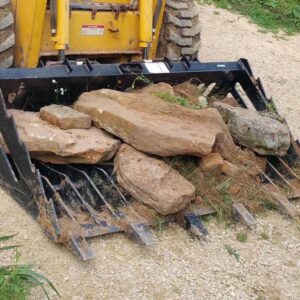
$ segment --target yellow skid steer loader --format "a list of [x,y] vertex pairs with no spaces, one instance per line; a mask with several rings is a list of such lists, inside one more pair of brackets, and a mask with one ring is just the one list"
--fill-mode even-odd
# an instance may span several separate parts
[[[154,232],[148,226],[155,224],[155,220],[145,218],[148,214],[137,209],[133,199],[120,190],[116,182],[112,164],[96,165],[54,165],[31,159],[25,145],[20,139],[13,119],[5,108],[12,108],[33,111],[38,111],[43,106],[54,103],[71,105],[82,92],[103,88],[109,88],[124,91],[135,83],[140,86],[145,85],[145,78],[153,83],[166,82],[174,85],[194,78],[207,85],[216,84],[210,95],[226,95],[230,92],[239,104],[245,108],[244,98],[236,84],[241,87],[256,109],[262,111],[267,109],[273,102],[267,98],[260,80],[256,80],[246,59],[233,62],[202,63],[197,59],[200,45],[200,25],[197,5],[191,0],[6,0],[0,0],[0,130],[6,147],[0,146],[0,184],[28,211],[37,219],[48,236],[55,242],[64,244],[83,260],[93,259],[93,252],[87,241],[88,238],[116,232],[124,232],[134,237],[147,246],[155,242]],[[186,228],[201,235],[208,234],[198,216],[206,213],[200,207],[194,206],[177,215],[166,216],[165,221],[177,221]],[[294,165],[299,156],[298,147],[294,142],[285,160]]]

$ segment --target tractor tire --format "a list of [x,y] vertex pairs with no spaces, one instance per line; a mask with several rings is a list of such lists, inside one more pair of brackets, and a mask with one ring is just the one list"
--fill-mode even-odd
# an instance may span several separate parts
[[13,63],[14,53],[15,38],[14,27],[14,16],[11,10],[10,5],[10,0],[0,0],[0,68],[7,68],[11,67]]
[[163,23],[158,45],[157,57],[167,57],[173,59],[178,59],[183,56],[193,59],[198,57],[201,40],[201,29],[199,17],[199,11],[196,3],[192,0],[166,0],[166,6]]

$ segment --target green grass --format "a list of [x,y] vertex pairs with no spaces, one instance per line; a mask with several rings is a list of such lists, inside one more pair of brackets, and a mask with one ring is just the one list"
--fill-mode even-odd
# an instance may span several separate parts
[[228,255],[234,256],[237,261],[241,260],[240,259],[240,255],[234,248],[229,245],[225,244],[224,247],[227,251],[230,254]]
[[187,108],[194,109],[199,109],[201,108],[200,104],[192,104],[189,100],[189,99],[182,97],[173,95],[167,92],[157,92],[153,94],[167,102],[183,106]]
[[248,239],[248,234],[245,232],[239,232],[236,237],[237,240],[242,243],[246,243]]
[[261,235],[260,235],[263,240],[269,240],[270,237],[269,236],[266,232],[262,232]]
[[166,225],[164,221],[161,217],[157,216],[155,220],[155,223],[154,227],[158,235],[162,235],[162,234],[166,227]]
[[282,30],[288,34],[294,34],[300,32],[300,1],[298,0],[227,0],[199,0],[200,3],[207,3],[211,4],[214,3],[218,7],[227,9],[241,14],[250,17],[251,20],[263,28],[272,32],[276,33],[280,30]]
[[[38,273],[33,270],[33,266],[29,265],[23,265],[19,264],[20,254],[19,249],[18,251],[19,246],[3,245],[0,248],[0,252],[5,251],[15,251],[15,262],[10,265],[0,265],[0,300],[8,300],[12,299],[17,300],[25,300],[29,298],[30,293],[33,288],[38,287],[42,288],[47,299],[50,299],[46,287],[47,284],[58,296],[59,294],[52,283],[52,282],[42,275]],[[1,244],[2,244],[11,239],[13,235],[9,236],[0,236],[0,240]]]

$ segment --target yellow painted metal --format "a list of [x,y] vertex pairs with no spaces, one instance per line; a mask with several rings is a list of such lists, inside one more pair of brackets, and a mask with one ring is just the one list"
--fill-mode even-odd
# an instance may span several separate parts
[[[65,50],[67,47],[69,43],[69,9],[70,5],[69,0],[57,0],[57,26],[56,33],[54,37],[52,37],[52,41],[54,41],[54,48],[57,50]],[[45,16],[45,11],[44,14]]]
[[[93,0],[89,2],[98,3],[105,3],[122,4],[127,4],[127,5],[131,4],[132,0]],[[87,1],[85,0],[71,0],[71,2],[76,3],[87,3]]]
[[[153,37],[151,46],[149,56],[153,60],[156,56],[157,51],[158,43],[160,36],[162,28],[164,15],[166,3],[166,0],[162,0],[161,3],[161,8],[159,14],[158,20],[156,25],[153,31]],[[154,7],[156,7],[158,1],[156,0],[154,0]]]
[[47,4],[47,0],[13,0],[12,4],[15,15],[15,29],[16,35],[15,60],[15,65],[21,67],[36,67],[39,59],[42,36],[44,24],[44,18]]
[[140,41],[139,46],[142,48],[147,48],[152,41],[152,35],[153,23],[152,25],[153,19],[153,1],[151,0],[140,0],[139,2],[140,18],[140,27],[139,25]]
[[[115,55],[120,54],[139,54],[139,33],[137,29],[139,28],[139,16],[137,12],[121,12],[116,19],[116,12],[98,12],[93,19],[91,11],[79,11],[73,10],[71,13],[69,38],[69,49],[65,50],[67,55],[82,55],[86,57],[90,55],[101,57],[104,54],[111,54]],[[51,39],[50,14],[51,13],[47,12],[44,27],[44,32],[42,40],[41,52],[41,56],[50,56],[58,54]]]
[[[154,58],[156,53],[158,39],[160,34],[163,16],[163,12],[166,0],[162,0],[162,9],[154,32],[152,27],[153,17],[158,0],[139,0],[140,5],[137,11],[116,12],[104,11],[98,11],[94,16],[91,11],[77,10],[73,10],[69,15],[67,2],[81,3],[86,3],[86,0],[58,0],[57,23],[57,32],[54,40],[51,34],[50,17],[50,11],[47,11],[47,0],[11,0],[16,22],[16,42],[15,65],[25,67],[35,67],[38,63],[39,58],[45,56],[57,56],[57,50],[66,50],[67,55],[79,56],[79,55],[87,57],[91,56],[101,58],[102,55],[112,55],[124,59],[124,54],[138,60],[141,58],[141,46],[150,48],[149,58]],[[130,4],[131,0],[92,0],[96,3]],[[93,26],[97,29],[93,32]]]

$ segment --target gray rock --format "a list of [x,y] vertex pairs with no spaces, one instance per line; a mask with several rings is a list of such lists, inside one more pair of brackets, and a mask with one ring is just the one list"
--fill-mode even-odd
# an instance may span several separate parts
[[263,115],[253,110],[247,109],[240,107],[233,107],[225,103],[215,102],[213,107],[217,108],[227,125],[232,135],[240,144],[257,153],[263,155],[278,155],[282,156],[286,154],[290,146],[291,138],[288,126],[285,122],[266,115]]

